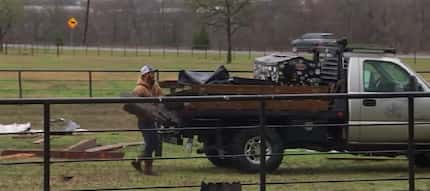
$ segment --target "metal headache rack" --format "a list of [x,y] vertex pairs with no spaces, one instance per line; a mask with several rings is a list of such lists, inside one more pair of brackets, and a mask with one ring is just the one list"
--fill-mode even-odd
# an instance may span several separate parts
[[315,62],[319,62],[321,66],[321,72],[320,76],[323,82],[327,83],[332,83],[338,81],[341,77],[343,67],[342,63],[343,57],[343,47],[331,47],[333,48],[329,48],[325,49],[323,53],[319,52],[315,52],[318,56],[318,60],[315,60]]

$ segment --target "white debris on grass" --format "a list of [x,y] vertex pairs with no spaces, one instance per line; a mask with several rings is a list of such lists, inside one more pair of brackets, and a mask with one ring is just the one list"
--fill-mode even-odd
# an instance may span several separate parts
[[19,124],[19,123],[8,124],[4,125],[5,124],[0,124],[0,134],[15,133],[19,133],[29,131],[31,128],[31,123],[28,122],[28,123]]
[[[0,124],[0,134],[17,133],[43,133],[43,130],[31,129],[32,127],[30,122],[26,123],[22,123],[4,124]],[[72,120],[61,118],[51,121],[51,131],[55,131],[54,128],[55,130],[53,123],[60,123],[59,126],[59,131],[70,132],[82,132],[89,131],[85,129],[81,129],[79,124],[76,122]]]
[[64,127],[64,131],[70,132],[77,131],[79,128],[80,130],[80,125],[75,122],[71,120],[65,120]]

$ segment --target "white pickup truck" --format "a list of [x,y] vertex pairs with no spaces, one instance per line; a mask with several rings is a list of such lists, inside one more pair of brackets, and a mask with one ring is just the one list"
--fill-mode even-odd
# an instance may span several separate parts
[[[255,59],[254,79],[229,78],[223,81],[217,78],[217,83],[196,84],[189,81],[192,76],[181,77],[189,80],[159,84],[172,90],[172,95],[227,95],[314,93],[344,93],[359,94],[420,91],[430,93],[430,86],[423,78],[399,59],[385,54],[391,52],[384,50],[377,54],[364,51],[357,53],[344,47],[345,43],[339,43],[339,46],[312,49],[314,59],[310,60],[300,56],[271,55]],[[267,126],[276,125],[278,128],[268,128],[267,154],[282,153],[285,149],[300,148],[322,151],[336,150],[341,152],[348,151],[383,151],[401,149],[407,149],[408,137],[408,125],[395,125],[394,123],[402,122],[408,124],[408,98],[396,98],[370,99],[331,100],[323,99],[315,100],[271,101],[267,102]],[[237,167],[245,171],[258,171],[260,162],[258,155],[260,151],[259,143],[261,142],[258,130],[250,130],[231,128],[214,130],[184,130],[177,134],[181,137],[198,136],[198,140],[205,146],[198,151],[209,156],[209,160],[215,165],[221,167]],[[176,128],[187,127],[225,127],[259,125],[259,106],[257,102],[225,102],[197,103],[191,102],[175,108],[183,122]],[[430,98],[415,98],[415,122],[430,122]],[[415,135],[417,149],[430,149],[430,125],[415,125]],[[284,155],[272,155],[267,157],[267,170],[272,171],[278,168]],[[417,165],[430,165],[430,153],[417,152],[416,161]],[[403,154],[399,152],[380,154],[394,156]],[[332,127],[323,127],[334,124],[351,124]],[[228,155],[242,155],[246,156],[228,158]],[[285,127],[293,124],[297,127]]]

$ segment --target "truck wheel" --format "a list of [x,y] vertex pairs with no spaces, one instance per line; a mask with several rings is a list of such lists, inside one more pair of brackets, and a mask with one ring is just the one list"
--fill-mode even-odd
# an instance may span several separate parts
[[[237,162],[239,169],[246,172],[258,172],[260,169],[260,156],[252,156],[260,154],[260,147],[261,139],[257,130],[246,130],[240,132],[236,134],[232,148],[234,154],[243,155],[249,155],[247,156],[242,156],[235,158]],[[271,172],[277,169],[280,165],[282,161],[283,157],[283,147],[282,142],[278,135],[272,130],[267,131],[266,150],[266,155],[276,154],[280,154],[278,155],[266,156],[266,171]]]
[[430,153],[420,153],[422,154],[417,154],[415,157],[415,162],[418,167],[422,167],[429,168],[430,166]]
[[216,156],[220,154],[215,150],[210,150],[205,153],[208,158],[208,159],[214,166],[223,168],[227,168],[232,167],[234,162],[233,159],[229,158],[213,157],[208,157],[211,156]]

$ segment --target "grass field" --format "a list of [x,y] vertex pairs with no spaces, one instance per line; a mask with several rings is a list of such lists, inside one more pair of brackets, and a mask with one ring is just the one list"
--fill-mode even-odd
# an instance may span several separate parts
[[[167,160],[157,161],[155,168],[162,175],[157,177],[149,177],[141,175],[134,171],[128,162],[76,163],[52,165],[52,190],[60,190],[94,188],[154,186],[169,185],[198,185],[202,181],[210,182],[237,181],[244,183],[253,183],[259,180],[258,174],[247,174],[232,170],[216,168],[203,158],[195,160]],[[53,55],[29,56],[0,55],[0,69],[131,69],[136,70],[143,64],[151,64],[161,69],[214,69],[224,62],[216,55],[209,55],[208,60],[202,55],[184,55],[178,56],[172,53],[165,56],[155,54],[151,56],[111,56],[107,55],[97,56],[93,52],[88,56],[65,56],[57,57]],[[407,160],[403,157],[398,157],[394,160],[376,161],[329,160],[328,155],[319,155],[315,156],[286,156],[280,169],[267,177],[267,182],[287,181],[368,178],[392,178],[407,177]],[[122,111],[120,104],[104,104],[102,105],[55,105],[52,109],[52,118],[62,117],[75,120],[85,129],[131,129],[136,128],[136,119]],[[80,97],[88,95],[87,73],[23,73],[24,97]],[[42,186],[42,165],[8,166],[0,165],[0,190],[40,190]],[[268,186],[268,190],[302,190],[306,191],[321,190],[367,190],[408,190],[407,180],[398,182],[369,182],[357,183],[284,185]],[[120,92],[132,90],[137,74],[98,73],[94,74],[95,84],[95,96],[117,96]],[[53,136],[51,145],[56,149],[61,149],[88,138],[97,138],[98,143],[103,145],[124,142],[133,142],[141,140],[141,135],[137,133],[105,133],[68,136]],[[31,122],[35,129],[42,129],[42,105],[33,105],[27,106],[19,105],[17,106],[0,106],[0,123]],[[0,98],[17,97],[17,73],[2,72],[0,76]],[[7,149],[36,149],[42,146],[31,143],[38,138],[24,139],[15,139],[10,136],[1,136],[0,141],[0,150]],[[237,55],[234,63],[226,66],[229,70],[252,70],[252,60],[246,55]],[[164,157],[185,156],[201,156],[188,153],[180,146],[164,143]],[[429,69],[430,60],[422,59],[417,64],[413,64],[411,59],[405,59],[414,69],[423,70]],[[136,157],[142,148],[139,147],[129,147],[123,150],[128,158]],[[422,190],[430,190],[430,181],[417,181],[417,189]],[[430,169],[417,169],[417,177],[430,177]],[[176,74],[162,75],[162,79],[176,79]],[[243,190],[258,190],[258,186],[244,188]],[[64,176],[72,176],[72,180],[64,181]],[[304,152],[289,149],[289,153]],[[200,145],[196,143],[192,149],[196,150]],[[176,190],[196,190],[200,189],[172,189]],[[341,157],[352,157],[349,155],[341,155]],[[1,162],[16,162],[14,161],[0,161]]]

